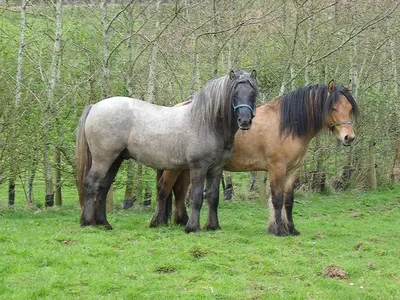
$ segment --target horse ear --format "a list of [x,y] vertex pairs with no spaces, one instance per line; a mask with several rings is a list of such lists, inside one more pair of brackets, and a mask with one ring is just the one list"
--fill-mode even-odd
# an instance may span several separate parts
[[257,75],[257,71],[254,69],[253,69],[250,76],[252,77],[250,78],[256,79]]
[[329,82],[328,87],[328,92],[331,93],[332,93],[332,92],[335,88],[335,83],[333,79]]
[[229,77],[231,80],[235,80],[236,78],[236,76],[233,70],[231,70],[229,74]]
[[351,91],[352,89],[351,79],[350,78],[348,82],[344,87],[347,91]]

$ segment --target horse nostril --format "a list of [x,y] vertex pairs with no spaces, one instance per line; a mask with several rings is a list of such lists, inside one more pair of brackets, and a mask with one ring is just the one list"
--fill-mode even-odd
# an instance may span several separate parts
[[351,142],[356,138],[353,136],[346,135],[344,138],[345,141],[347,142]]
[[241,122],[242,119],[240,118],[238,118],[238,122]]

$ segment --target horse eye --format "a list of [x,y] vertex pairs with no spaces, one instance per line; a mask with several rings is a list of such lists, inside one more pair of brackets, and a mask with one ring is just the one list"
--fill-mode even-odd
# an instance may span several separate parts
[[332,111],[337,111],[337,109],[336,108],[332,108]]

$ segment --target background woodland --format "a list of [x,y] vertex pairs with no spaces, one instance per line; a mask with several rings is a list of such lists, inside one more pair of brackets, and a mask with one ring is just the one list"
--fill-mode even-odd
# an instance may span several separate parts
[[[258,102],[264,103],[305,84],[327,83],[332,79],[339,83],[352,82],[352,93],[360,107],[361,115],[356,125],[357,138],[352,147],[342,147],[331,134],[322,134],[312,140],[306,161],[299,173],[300,188],[318,190],[328,187],[339,189],[363,189],[398,183],[400,176],[399,84],[400,10],[398,1],[386,0],[305,0],[293,1],[247,0],[243,1],[231,0],[122,1],[34,0],[9,1],[1,0],[0,5],[0,187],[9,190],[9,202],[33,201],[50,204],[54,193],[56,204],[62,204],[61,187],[75,187],[75,130],[84,106],[114,95],[130,96],[162,105],[174,105],[195,93],[211,78],[224,75],[234,68],[257,69],[261,92]],[[125,199],[142,198],[144,189],[149,193],[154,187],[154,171],[131,161],[124,163],[115,181],[114,188],[125,190]],[[234,183],[249,185],[251,174],[233,176]],[[15,189],[23,190],[26,199],[15,197]],[[32,192],[37,187],[44,192]]]

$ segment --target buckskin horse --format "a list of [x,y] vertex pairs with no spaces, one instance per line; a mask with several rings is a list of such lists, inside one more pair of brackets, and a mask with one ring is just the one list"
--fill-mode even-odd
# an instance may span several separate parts
[[[303,162],[307,152],[311,139],[323,129],[327,129],[333,132],[343,145],[348,146],[352,143],[355,137],[351,115],[358,116],[358,109],[357,104],[349,91],[351,86],[336,85],[333,80],[327,85],[310,85],[299,88],[268,103],[257,107],[257,115],[253,120],[251,131],[236,134],[233,154],[223,169],[232,172],[257,171],[269,171],[272,204],[267,232],[279,236],[300,234],[295,227],[292,214],[294,201],[293,194],[296,171]],[[186,224],[188,217],[184,201],[190,181],[188,172],[181,172],[178,176],[167,171],[158,171],[159,180],[158,186],[168,191],[173,190],[175,197],[175,206],[173,219],[176,224]],[[156,211],[154,218],[158,218],[168,222],[168,215],[158,216],[160,212]],[[170,189],[165,189],[164,186],[173,187]],[[167,201],[172,201],[170,195]]]
[[[217,210],[219,193],[218,188],[223,167],[231,155],[235,134],[238,129],[246,130],[250,128],[255,111],[255,103],[258,90],[255,70],[251,73],[240,70],[210,81],[196,94],[188,105],[177,107],[167,107],[155,105],[144,101],[125,97],[112,97],[85,108],[80,119],[77,131],[76,147],[77,169],[77,182],[82,213],[80,222],[81,226],[94,225],[101,225],[108,229],[112,229],[106,217],[106,196],[123,159],[132,158],[150,167],[161,169],[182,170],[189,170],[193,192],[192,214],[186,226],[186,232],[199,231],[199,215],[203,200],[202,196],[205,180],[211,192],[209,199],[209,214],[206,226],[209,230],[219,228]],[[158,197],[161,199],[169,194],[160,186]],[[164,214],[163,210],[159,208],[158,213]]]

